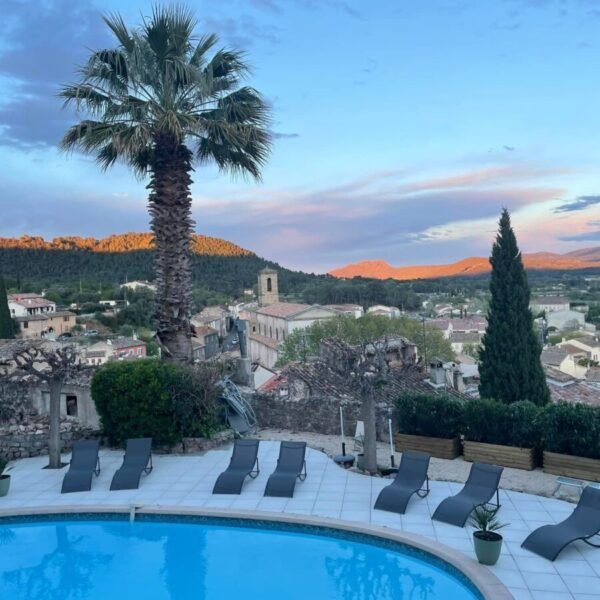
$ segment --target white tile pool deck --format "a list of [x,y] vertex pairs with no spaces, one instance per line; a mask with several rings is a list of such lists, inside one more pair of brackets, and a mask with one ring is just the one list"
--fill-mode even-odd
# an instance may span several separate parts
[[[122,452],[101,450],[101,475],[93,480],[92,491],[60,495],[60,489],[66,467],[58,471],[41,469],[47,464],[47,456],[25,459],[13,463],[10,495],[0,499],[0,514],[15,509],[41,507],[101,505],[128,507],[132,504],[161,507],[210,508],[278,512],[344,520],[393,528],[423,536],[457,550],[475,560],[471,537],[471,531],[432,521],[431,515],[441,500],[459,490],[463,484],[432,481],[430,495],[423,500],[413,497],[404,516],[371,509],[379,492],[391,480],[364,476],[341,469],[326,455],[314,449],[307,449],[307,480],[297,483],[294,499],[263,498],[266,481],[276,465],[280,442],[261,441],[259,453],[260,474],[255,480],[247,479],[240,496],[212,496],[212,489],[217,476],[228,466],[231,447],[211,451],[203,455],[159,455],[154,457],[154,471],[148,476],[143,476],[138,490],[109,492],[110,480],[122,461]],[[600,551],[580,542],[571,543],[553,563],[520,548],[520,544],[530,531],[544,524],[561,521],[572,512],[574,505],[564,501],[501,490],[500,520],[510,524],[502,531],[505,541],[499,563],[491,569],[517,599],[571,600],[600,599]]]

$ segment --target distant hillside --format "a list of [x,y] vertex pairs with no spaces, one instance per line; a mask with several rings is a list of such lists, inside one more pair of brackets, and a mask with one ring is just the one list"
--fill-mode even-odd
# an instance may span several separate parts
[[[477,275],[486,273],[490,271],[489,259],[481,257],[470,257],[451,264],[439,265],[426,265],[399,267],[394,267],[382,260],[363,261],[332,270],[329,274],[339,278],[349,278],[358,277],[382,279],[410,280]],[[567,271],[594,268],[600,268],[600,247],[596,247],[577,251],[562,255],[548,252],[531,253],[523,255],[524,263],[527,269],[532,270],[555,271]]]
[[[149,233],[140,233],[130,232],[124,234],[112,235],[102,239],[88,238],[73,236],[57,237],[49,241],[37,236],[23,236],[19,238],[0,238],[0,249],[49,250],[83,250],[100,253],[119,253],[153,249],[154,245],[153,235]],[[225,256],[252,256],[254,253],[223,239],[200,235],[193,235],[192,248],[194,253],[202,255]]]

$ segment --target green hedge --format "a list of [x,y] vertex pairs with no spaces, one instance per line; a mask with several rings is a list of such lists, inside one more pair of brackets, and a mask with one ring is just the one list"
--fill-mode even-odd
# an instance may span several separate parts
[[540,434],[538,418],[541,410],[533,403],[525,401],[506,404],[492,400],[475,399],[465,402],[463,434],[465,439],[470,441],[511,446],[523,448],[538,448],[540,444]]
[[600,459],[600,408],[581,404],[572,404],[564,402],[548,405],[542,412],[540,416],[540,423],[544,450],[551,452],[590,458]]
[[132,362],[114,362],[103,365],[94,375],[91,388],[92,394],[103,429],[111,444],[121,444],[129,438],[152,437],[156,445],[172,445],[181,441],[182,437],[208,436],[217,429],[216,408],[216,388],[217,374],[149,359]]
[[600,459],[600,407],[562,402],[539,407],[527,401],[505,404],[493,400],[475,399],[462,401],[450,397],[421,395],[404,395],[397,400],[398,432],[440,438],[451,438],[461,434],[470,441],[542,450],[569,455]]
[[407,394],[399,398],[396,408],[398,423],[398,429],[400,433],[433,437],[438,438],[454,438],[462,432],[464,406],[460,400],[439,396]]

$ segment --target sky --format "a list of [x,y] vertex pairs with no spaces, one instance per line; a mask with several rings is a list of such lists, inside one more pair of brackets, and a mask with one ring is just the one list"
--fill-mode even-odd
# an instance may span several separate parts
[[[225,238],[290,268],[322,272],[354,261],[382,259],[395,266],[445,263],[471,256],[488,256],[502,206],[510,209],[521,250],[567,252],[600,244],[600,0],[220,0],[190,2],[198,17],[197,34],[216,32],[222,46],[244,49],[253,68],[248,83],[260,91],[272,106],[274,147],[261,182],[232,178],[213,167],[200,167],[193,173],[193,211],[198,233]],[[78,115],[63,109],[55,94],[60,86],[76,81],[76,71],[92,50],[116,46],[100,16],[117,9],[132,28],[150,13],[152,3],[141,0],[0,0],[0,237],[38,235],[48,238],[64,235],[95,236],[149,230],[145,183],[120,164],[104,173],[90,156],[60,153],[56,144]]]

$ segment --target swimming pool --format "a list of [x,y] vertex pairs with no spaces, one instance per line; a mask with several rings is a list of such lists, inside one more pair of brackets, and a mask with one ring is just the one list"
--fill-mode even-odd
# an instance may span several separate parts
[[122,516],[107,517],[98,515],[53,517],[0,520],[0,597],[15,600],[125,599],[164,600],[225,600],[232,598],[271,600],[370,599],[384,600],[396,598],[469,600],[482,597],[465,576],[446,563],[426,553],[394,542],[378,541],[369,536],[344,533],[334,530],[231,519],[143,517],[132,523]]

